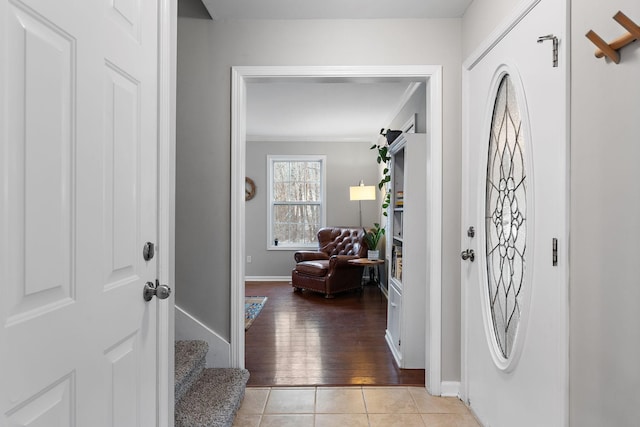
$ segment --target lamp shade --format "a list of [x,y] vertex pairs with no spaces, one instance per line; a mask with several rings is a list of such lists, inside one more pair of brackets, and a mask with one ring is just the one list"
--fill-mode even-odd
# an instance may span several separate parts
[[350,192],[350,200],[376,200],[376,186],[369,186],[359,185],[357,186],[349,186]]

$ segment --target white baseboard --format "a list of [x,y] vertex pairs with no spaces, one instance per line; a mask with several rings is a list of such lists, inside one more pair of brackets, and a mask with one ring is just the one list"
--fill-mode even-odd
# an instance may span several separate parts
[[460,398],[460,382],[450,381],[441,381],[441,396],[446,397],[456,397]]
[[188,313],[176,305],[175,308],[175,340],[203,340],[209,344],[209,349],[206,359],[206,367],[226,368],[231,366],[230,359],[230,343],[225,340],[212,330]]
[[388,346],[391,351],[395,361],[398,367],[402,367],[402,355],[401,355],[393,344],[394,340],[388,330],[385,330],[385,342],[386,340]]
[[272,282],[278,282],[282,281],[291,282],[291,276],[289,275],[287,276],[247,276],[245,277],[245,281],[251,281]]

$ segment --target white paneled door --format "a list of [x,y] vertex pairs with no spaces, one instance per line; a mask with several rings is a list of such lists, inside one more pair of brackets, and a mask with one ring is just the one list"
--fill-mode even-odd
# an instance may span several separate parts
[[463,395],[484,425],[494,427],[557,427],[567,425],[568,385],[567,381],[568,347],[567,251],[568,243],[567,205],[568,201],[567,75],[568,71],[567,4],[558,0],[541,0],[524,3],[502,34],[465,64],[464,78],[466,135],[464,144],[463,211],[464,236],[462,240],[463,318]]
[[156,258],[143,260],[143,243],[157,241],[157,3],[151,0],[2,0],[0,4],[0,189],[3,198],[0,213],[0,425],[5,426],[155,426],[157,421],[156,372],[157,345],[156,322],[158,298],[145,302],[142,296],[144,283],[156,281]]

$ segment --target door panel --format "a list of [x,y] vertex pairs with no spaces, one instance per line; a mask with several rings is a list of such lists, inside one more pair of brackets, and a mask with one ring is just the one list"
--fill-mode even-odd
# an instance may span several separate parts
[[73,395],[75,381],[72,376],[67,376],[48,387],[21,406],[9,412],[8,417],[11,426],[21,427],[50,426],[60,426],[73,425],[74,415],[72,403],[75,400]]
[[0,304],[0,374],[0,424],[11,426],[156,426],[157,298],[147,303],[142,298],[143,283],[156,279],[156,260],[143,261],[142,251],[145,241],[157,242],[157,6],[153,0],[132,1],[114,0],[106,6],[102,0],[75,1],[3,0],[0,4],[0,161],[0,189],[2,196],[0,216],[0,280],[4,292]]
[[104,187],[106,208],[104,225],[108,236],[112,237],[107,243],[106,269],[108,273],[107,288],[115,285],[122,281],[126,282],[136,280],[139,251],[135,251],[135,243],[140,237],[139,225],[136,219],[140,216],[138,203],[136,197],[140,190],[138,181],[139,167],[138,161],[140,145],[139,136],[139,85],[130,79],[112,64],[107,62],[105,72],[106,76],[105,137],[105,183]]
[[[8,183],[15,202],[9,209],[13,226],[8,231],[19,246],[14,246],[7,264],[12,276],[7,294],[10,317],[7,322],[12,323],[70,302],[73,291],[71,262],[74,242],[70,239],[73,196],[73,189],[71,185],[73,144],[70,114],[73,107],[71,61],[72,49],[71,40],[43,18],[12,6],[7,22],[7,32],[12,41],[7,52],[7,61],[16,65],[7,70],[7,99],[14,101],[7,109],[7,139],[20,143],[6,151],[6,175],[11,177]],[[43,252],[51,255],[43,258]]]
[[109,372],[110,376],[108,384],[110,389],[108,405],[108,414],[110,419],[108,425],[116,426],[123,425],[131,425],[132,420],[138,421],[140,416],[139,411],[140,402],[138,400],[138,377],[137,373],[139,360],[141,356],[139,349],[140,345],[137,334],[132,334],[109,349],[105,350],[105,357],[110,365]]
[[[541,0],[480,59],[464,72],[465,86],[468,90],[467,109],[468,131],[465,140],[463,222],[465,229],[472,225],[477,231],[473,237],[463,237],[463,248],[475,250],[475,261],[463,261],[464,361],[464,394],[471,407],[486,426],[566,426],[567,408],[567,260],[562,251],[558,265],[552,265],[552,240],[557,237],[560,247],[566,247],[568,238],[567,213],[567,106],[566,3],[553,0]],[[498,199],[494,191],[492,202],[487,202],[487,164],[496,159],[489,159],[490,128],[499,81],[508,74],[514,86],[511,95],[517,100],[522,121],[519,133],[511,132],[511,138],[521,138],[526,176],[526,189],[514,203],[507,179]],[[507,301],[508,312],[516,314],[508,319],[521,318],[514,341],[507,334],[510,349],[505,357],[496,339],[496,331],[505,326],[500,322],[492,323],[489,306]],[[486,244],[487,222],[494,221],[503,238],[504,263],[496,262]],[[557,35],[560,45],[559,67],[552,67],[552,41],[537,43],[538,36]],[[497,281],[506,284],[496,300],[489,293],[489,264]],[[523,268],[509,264],[511,250],[524,252]],[[514,171],[513,164],[508,158],[514,152],[507,149],[501,161],[506,162],[505,171]],[[507,286],[520,281],[506,277],[512,272],[523,277],[522,286]],[[520,233],[526,232],[526,242],[518,234],[516,223],[521,225]],[[513,295],[516,291],[519,295],[515,312]],[[496,204],[487,210],[487,203]]]

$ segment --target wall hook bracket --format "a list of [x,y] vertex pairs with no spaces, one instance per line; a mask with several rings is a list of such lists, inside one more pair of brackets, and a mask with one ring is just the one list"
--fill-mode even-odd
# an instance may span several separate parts
[[597,48],[594,54],[597,58],[607,57],[613,62],[617,64],[620,62],[620,56],[618,51],[622,48],[635,41],[640,39],[640,27],[622,12],[618,11],[612,18],[628,31],[628,32],[609,43],[605,42],[597,33],[590,29],[586,34],[586,37],[595,44]]
[[538,37],[537,42],[538,43],[542,43],[547,40],[551,40],[553,43],[553,67],[558,67],[558,43],[559,45],[558,37],[552,34],[547,35]]

